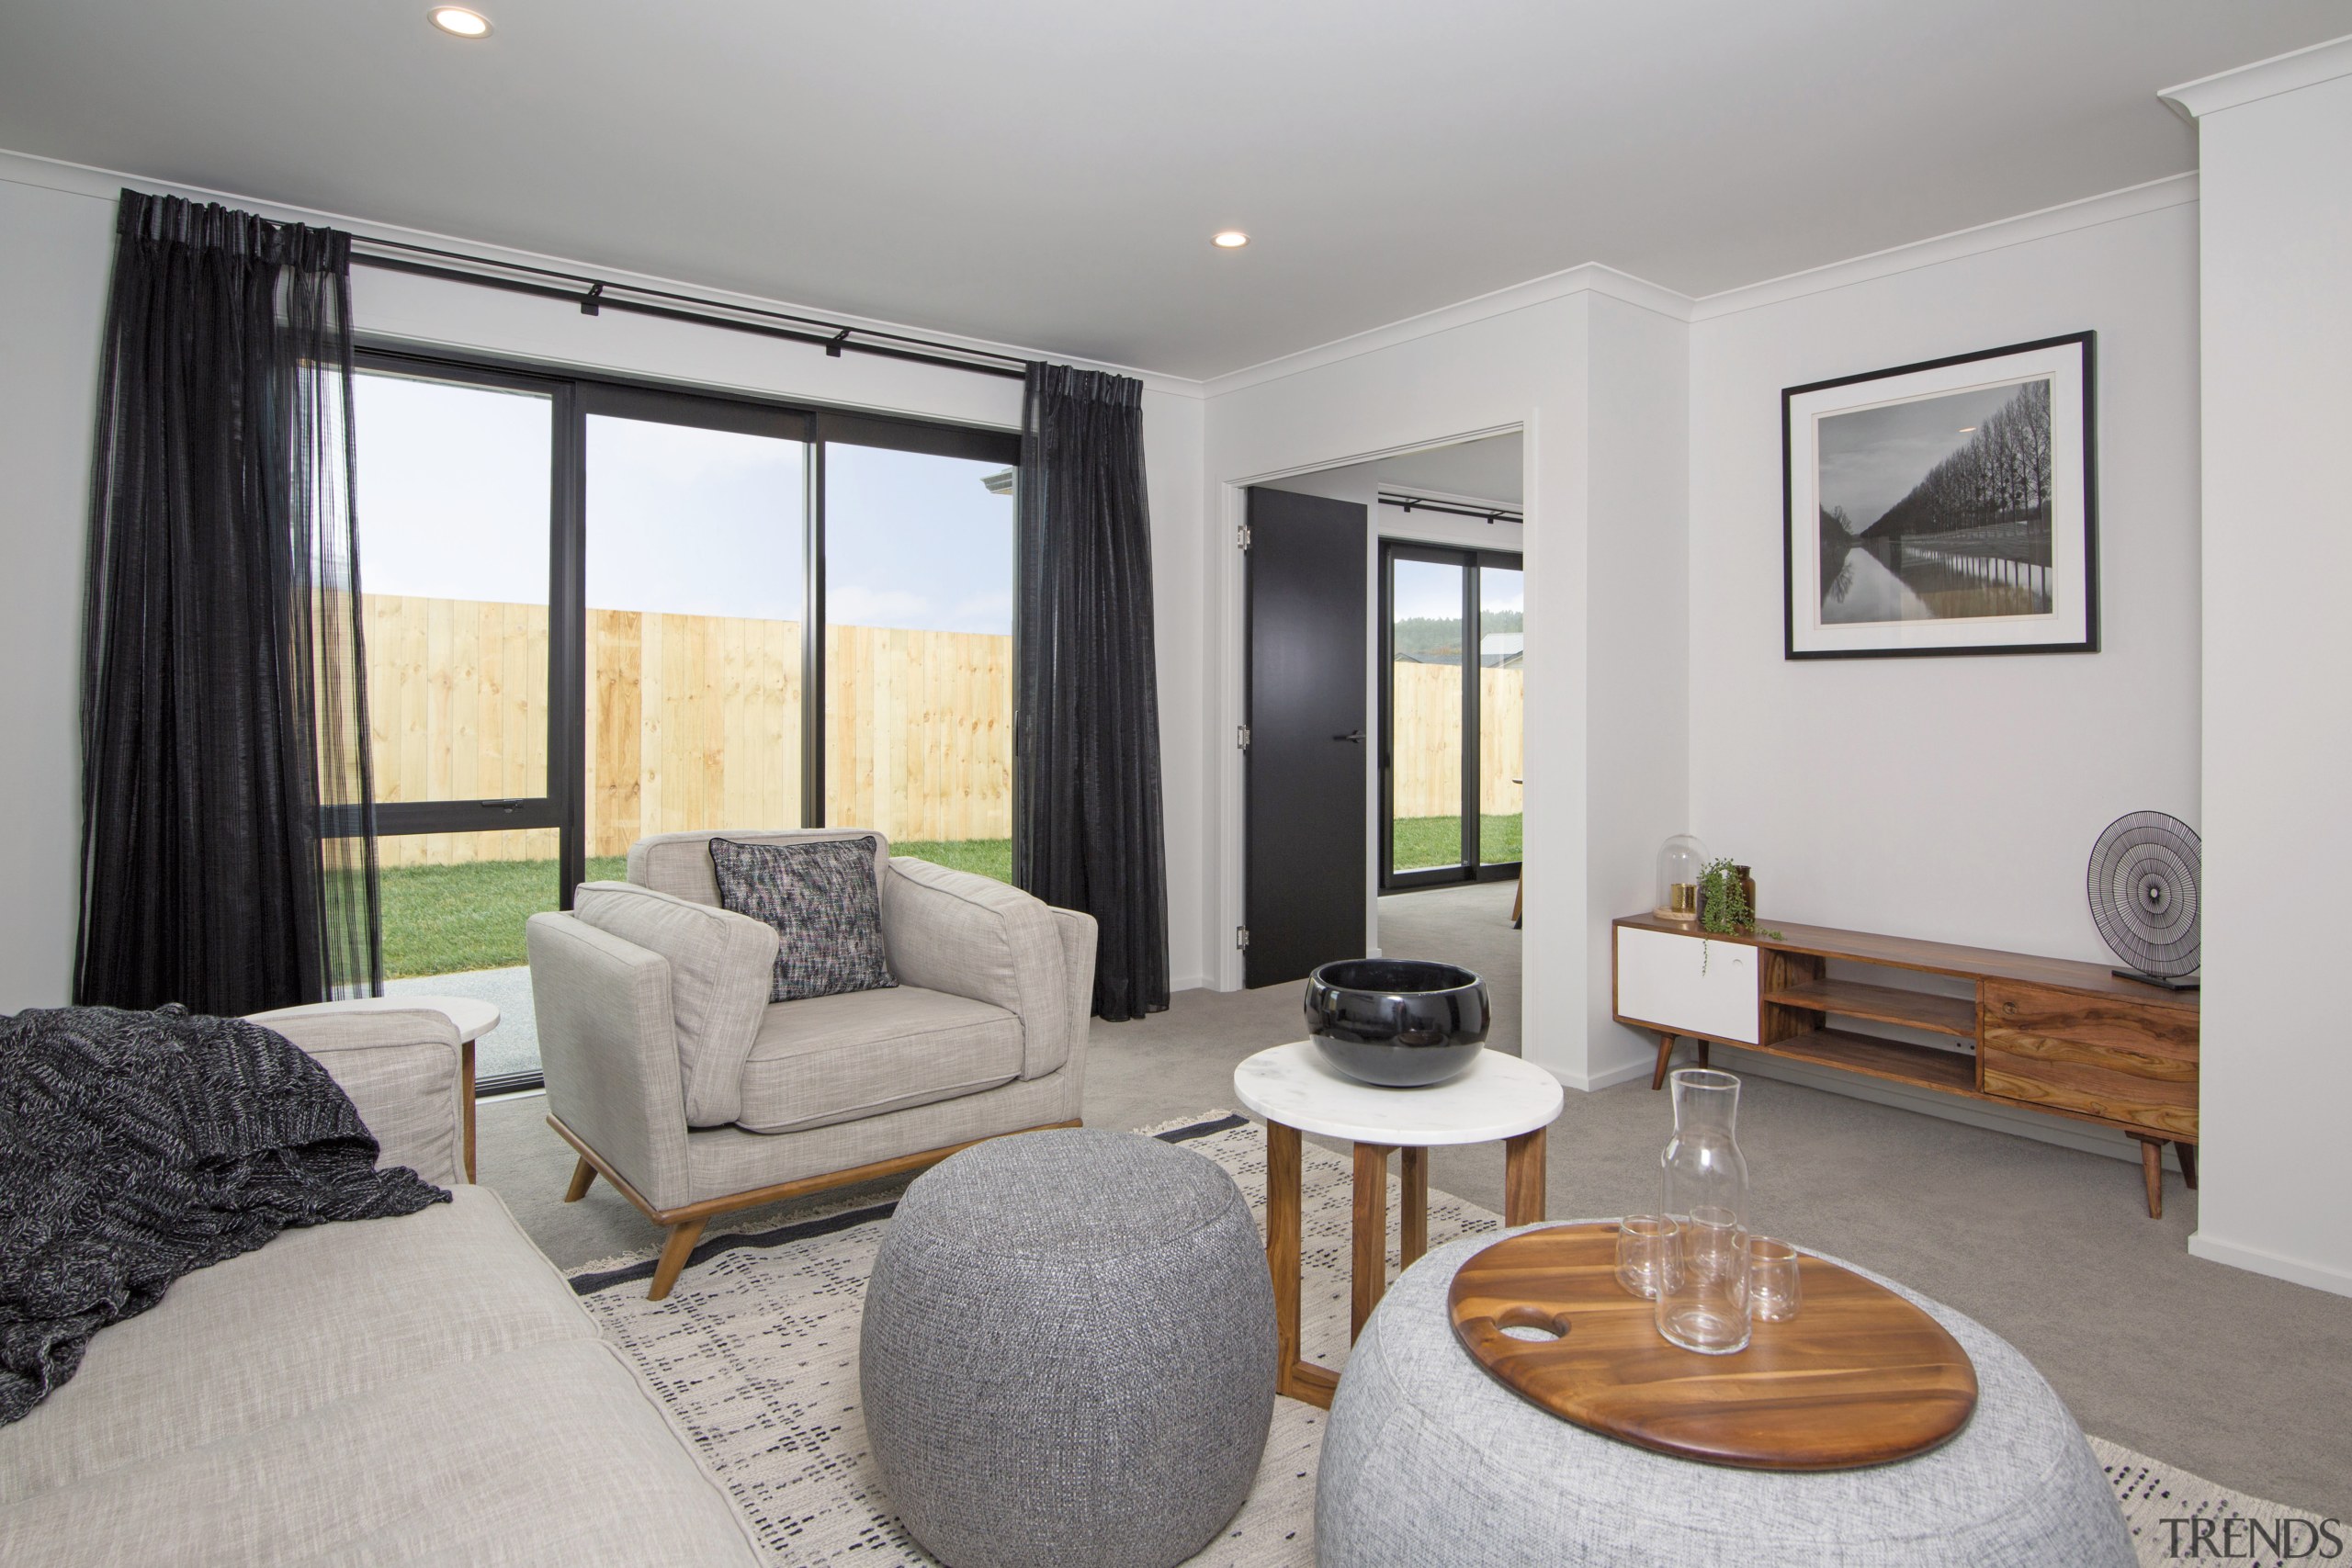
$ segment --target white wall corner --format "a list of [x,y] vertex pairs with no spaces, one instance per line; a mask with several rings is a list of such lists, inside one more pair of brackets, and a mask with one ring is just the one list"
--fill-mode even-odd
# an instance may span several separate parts
[[2211,114],[2352,73],[2352,34],[2161,90],[2159,99],[2184,119],[2193,122]]

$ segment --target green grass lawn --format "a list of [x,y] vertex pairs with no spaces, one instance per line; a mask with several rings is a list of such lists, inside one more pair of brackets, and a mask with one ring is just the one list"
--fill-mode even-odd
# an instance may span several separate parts
[[[526,962],[524,923],[530,914],[559,908],[556,862],[538,860],[390,868],[382,872],[384,962],[388,978],[420,976],[520,965]],[[1012,841],[1001,839],[951,841],[908,840],[893,844],[892,852],[1009,882],[1012,878]],[[1451,816],[1401,819],[1396,822],[1394,864],[1397,869],[1453,865],[1459,862],[1459,819]],[[1481,817],[1481,859],[1487,863],[1521,859],[1521,816],[1515,814]],[[618,880],[625,877],[625,857],[599,857],[587,862],[587,880]]]
[[[380,872],[385,974],[389,979],[521,965],[526,962],[524,923],[529,915],[559,908],[558,863],[552,860],[484,861],[456,865],[390,867]],[[618,880],[625,876],[626,857],[598,857],[587,862],[587,880]]]
[[[384,961],[387,978],[422,976],[519,965],[526,962],[524,925],[529,915],[559,908],[558,863],[550,859],[389,868],[381,873]],[[1010,840],[894,843],[894,852],[1011,882]],[[587,863],[587,881],[625,879],[626,857],[593,857]]]
[[908,840],[891,844],[892,855],[924,860],[951,868],[973,873],[1010,884],[1012,880],[1012,844],[1009,839],[947,841]]
[[[1398,818],[1394,823],[1392,866],[1396,871],[1459,865],[1461,824],[1458,816]],[[1511,863],[1521,859],[1521,814],[1483,815],[1480,819],[1480,858],[1482,863]]]

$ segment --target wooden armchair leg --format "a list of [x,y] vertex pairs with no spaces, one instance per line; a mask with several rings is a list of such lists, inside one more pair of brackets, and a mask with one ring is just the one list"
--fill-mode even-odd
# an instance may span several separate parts
[[577,1161],[575,1169],[564,1196],[564,1202],[576,1202],[584,1196],[592,1184],[596,1173],[594,1167],[583,1156]]
[[698,1218],[681,1223],[672,1227],[656,1266],[648,1297],[651,1301],[666,1300],[705,1227],[706,1220]]

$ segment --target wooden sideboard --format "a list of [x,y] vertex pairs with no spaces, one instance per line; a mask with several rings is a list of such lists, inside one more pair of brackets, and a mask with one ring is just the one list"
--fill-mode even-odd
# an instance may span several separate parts
[[[2093,1122],[2124,1131],[2140,1143],[2149,1213],[2162,1214],[2163,1147],[2175,1145],[2187,1186],[2197,1186],[2199,1013],[2196,992],[2170,992],[2120,977],[2102,965],[1824,928],[1761,923],[1758,935],[1724,937],[1646,914],[1615,920],[1612,1011],[1618,1021],[1659,1034],[1652,1089],[1661,1086],[1677,1040],[1696,1042],[1702,1063],[1711,1042],[1930,1090]],[[1871,1032],[1869,1024],[1904,1026],[1952,1043],[1935,1047]],[[1935,975],[1965,984],[1934,990],[1905,979]],[[1869,976],[1826,977],[1830,962]]]

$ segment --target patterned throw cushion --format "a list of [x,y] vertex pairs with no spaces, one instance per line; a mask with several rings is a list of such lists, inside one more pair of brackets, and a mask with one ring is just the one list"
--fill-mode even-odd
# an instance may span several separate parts
[[769,1000],[781,1001],[896,987],[886,964],[875,870],[876,840],[870,838],[775,843],[741,843],[714,837],[708,844],[722,907],[774,926],[780,938]]

